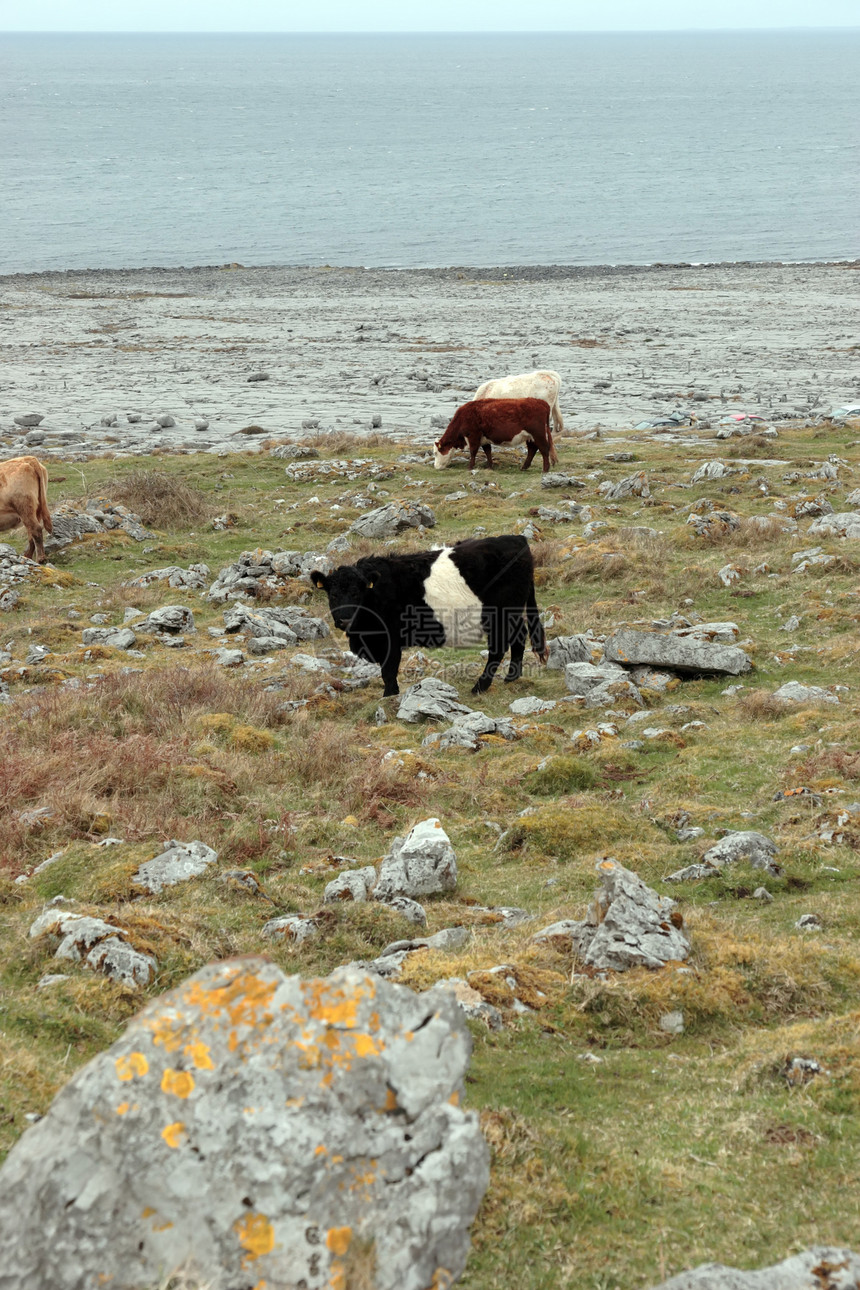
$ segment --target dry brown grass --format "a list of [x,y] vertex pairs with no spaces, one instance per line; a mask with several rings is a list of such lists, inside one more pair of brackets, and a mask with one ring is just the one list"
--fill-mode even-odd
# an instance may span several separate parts
[[207,495],[168,472],[150,469],[133,471],[107,483],[104,490],[112,501],[126,506],[138,515],[144,525],[161,530],[186,528],[202,523],[215,511]]

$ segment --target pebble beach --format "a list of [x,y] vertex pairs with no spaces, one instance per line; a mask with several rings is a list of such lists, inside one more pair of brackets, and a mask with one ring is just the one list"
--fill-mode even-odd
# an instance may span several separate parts
[[770,423],[818,418],[860,399],[857,323],[860,264],[744,264],[400,270],[221,266],[197,268],[75,271],[6,276],[0,280],[3,367],[0,379],[0,455],[72,459],[104,454],[147,455],[154,450],[231,452],[259,449],[265,442],[325,434],[374,432],[425,448],[483,379],[544,366],[561,373],[565,433],[620,432],[679,413],[706,430],[734,412],[756,413]]

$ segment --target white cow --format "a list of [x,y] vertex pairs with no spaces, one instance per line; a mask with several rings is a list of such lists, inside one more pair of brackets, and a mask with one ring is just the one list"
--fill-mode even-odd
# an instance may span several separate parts
[[554,431],[559,434],[563,429],[563,421],[558,400],[561,382],[560,374],[550,370],[539,370],[531,372],[488,380],[480,386],[473,397],[473,401],[491,398],[525,398],[530,397],[542,399],[549,404]]

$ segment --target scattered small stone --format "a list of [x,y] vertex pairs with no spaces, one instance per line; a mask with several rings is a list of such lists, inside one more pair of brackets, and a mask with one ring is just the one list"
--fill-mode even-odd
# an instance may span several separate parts
[[794,1255],[778,1264],[760,1270],[744,1271],[711,1262],[653,1286],[651,1290],[853,1290],[860,1282],[860,1256],[845,1248],[829,1246],[815,1246],[809,1250]]
[[672,1011],[661,1016],[659,1020],[660,1029],[666,1033],[676,1035],[684,1034],[685,1028],[684,1015],[682,1011]]
[[823,922],[820,916],[814,913],[809,913],[801,916],[794,924],[796,930],[805,931],[820,931],[823,927]]
[[470,714],[474,711],[459,701],[459,693],[453,685],[433,677],[427,677],[409,687],[399,696],[398,720],[410,723],[425,719],[443,719]]
[[357,870],[353,870],[341,874],[327,885],[324,892],[324,904],[347,901],[359,903],[369,899],[377,881],[376,870],[371,866]]
[[434,528],[436,521],[433,511],[427,506],[420,503],[399,501],[386,504],[363,514],[356,519],[348,531],[369,539],[379,539],[394,536],[410,528]]
[[767,888],[760,886],[753,891],[753,899],[759,900],[764,904],[772,903],[774,899],[773,895],[769,892]]
[[123,929],[97,918],[50,908],[39,915],[29,929],[29,937],[34,939],[47,934],[61,939],[53,957],[79,962],[111,978],[132,986],[147,986],[158,968],[155,959],[136,950],[123,939],[127,935]]
[[795,681],[785,683],[775,691],[773,697],[784,702],[799,703],[828,703],[834,705],[839,705],[838,697],[822,687],[816,686],[807,686]]

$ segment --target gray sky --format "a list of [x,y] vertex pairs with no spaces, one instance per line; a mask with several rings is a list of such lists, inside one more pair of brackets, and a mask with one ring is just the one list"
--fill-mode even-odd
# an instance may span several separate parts
[[405,0],[266,0],[0,0],[0,31],[426,31],[655,30],[860,26],[860,0]]

